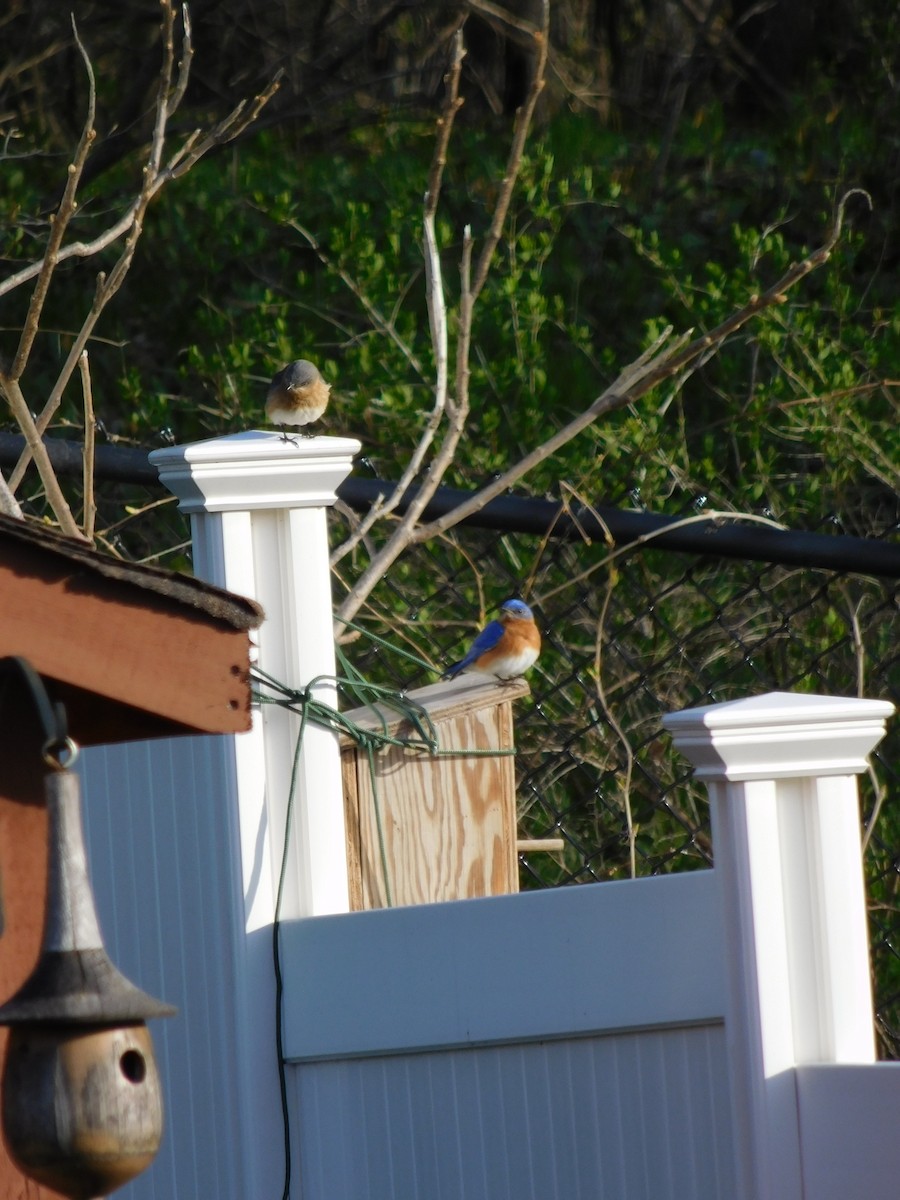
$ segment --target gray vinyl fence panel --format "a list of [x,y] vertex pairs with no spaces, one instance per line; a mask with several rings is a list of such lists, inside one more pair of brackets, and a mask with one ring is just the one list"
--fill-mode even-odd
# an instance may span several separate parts
[[308,1196],[344,1200],[385,1200],[389,1197],[440,1200],[719,1200],[736,1194],[723,1026],[712,1025],[309,1064],[292,1068],[289,1077],[295,1122],[293,1144]]
[[[412,908],[286,921],[282,931],[286,1076],[293,1200],[675,1200],[720,1200],[736,1193],[723,1018],[722,930],[716,872],[703,873]],[[185,738],[89,750],[82,756],[87,840],[100,919],[111,957],[139,985],[179,1007],[177,1018],[152,1023],[165,1093],[166,1127],[162,1149],[150,1170],[119,1192],[125,1200],[267,1200],[280,1195],[283,1155],[272,1005],[248,1003],[249,989],[271,987],[272,929],[244,932],[243,890],[254,885],[242,872],[233,802],[233,759],[228,738]],[[248,1059],[269,1064],[261,1077],[241,1072]],[[267,1095],[254,1094],[252,1079],[264,1078]]]

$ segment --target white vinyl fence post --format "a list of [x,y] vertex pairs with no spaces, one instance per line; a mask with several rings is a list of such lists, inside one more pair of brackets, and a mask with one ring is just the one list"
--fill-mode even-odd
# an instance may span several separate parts
[[[150,456],[164,484],[178,497],[180,509],[191,515],[194,567],[198,577],[260,601],[267,615],[258,633],[258,666],[269,675],[298,689],[313,682],[312,696],[334,705],[335,656],[326,509],[335,503],[337,487],[349,473],[360,443],[347,438],[319,437],[284,441],[275,433],[253,431],[153,452]],[[275,705],[261,705],[255,712],[252,731],[231,737],[236,810],[222,815],[235,823],[243,893],[233,908],[241,927],[233,931],[237,984],[235,1024],[240,1044],[226,1049],[236,1055],[244,1113],[240,1125],[250,1174],[265,1195],[274,1194],[281,1168],[278,1146],[282,1119],[274,1047],[275,987],[271,935],[283,853],[288,857],[280,916],[286,918],[348,911],[349,901],[340,756],[337,734],[308,722],[298,758],[287,851],[284,840],[300,719]]]
[[663,720],[677,748],[694,764],[695,776],[708,784],[711,803],[715,868],[722,880],[729,998],[726,1020],[743,1200],[799,1200],[803,1197],[794,1066],[810,1063],[868,1063],[876,1058],[856,774],[867,769],[867,757],[880,740],[893,706],[887,702],[782,693],[773,694],[669,714]]
[[[335,660],[326,509],[335,502],[335,490],[350,471],[360,443],[350,439],[317,437],[284,441],[277,434],[253,431],[151,453],[161,480],[179,499],[179,508],[191,515],[195,571],[200,577],[260,601],[267,615],[259,633],[258,666],[273,678],[298,688],[317,680],[310,694],[333,705]],[[307,723],[299,758],[282,918],[347,911],[349,906],[340,757],[336,734]],[[236,752],[246,769],[238,774],[246,783],[237,799],[245,841],[245,883],[254,887],[247,895],[249,928],[272,922],[299,721],[275,705],[263,705],[257,717],[255,734],[236,738]],[[265,870],[258,871],[260,844],[265,843]]]

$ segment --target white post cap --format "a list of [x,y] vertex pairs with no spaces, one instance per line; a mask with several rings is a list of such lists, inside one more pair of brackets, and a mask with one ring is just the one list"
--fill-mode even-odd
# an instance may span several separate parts
[[336,500],[336,489],[349,473],[353,459],[362,447],[356,439],[318,436],[310,438],[297,435],[287,442],[278,433],[255,430],[152,451],[148,458],[158,469],[160,481],[178,497],[180,510],[189,513],[329,506]]
[[695,776],[702,780],[743,781],[797,777],[859,774],[867,769],[867,756],[884,736],[886,720],[894,713],[894,705],[885,701],[781,692],[775,692],[760,696],[685,710],[663,716],[663,725],[671,733],[676,748],[695,766]]

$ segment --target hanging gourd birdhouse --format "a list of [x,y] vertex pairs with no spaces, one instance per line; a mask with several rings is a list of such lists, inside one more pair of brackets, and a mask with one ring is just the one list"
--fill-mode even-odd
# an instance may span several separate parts
[[[74,1200],[91,1200],[123,1185],[146,1168],[159,1148],[162,1130],[161,1090],[146,1019],[173,1014],[174,1009],[139,990],[115,968],[104,949],[88,875],[81,821],[79,779],[70,769],[78,749],[70,739],[55,737],[46,744],[44,757],[50,769],[45,781],[49,836],[47,904],[41,952],[34,970],[16,994],[0,1008],[0,1024],[11,1028],[2,1086],[2,1123],[7,1149],[24,1174]],[[32,686],[42,690],[39,678],[19,662]],[[44,695],[38,701],[43,717],[50,711]]]

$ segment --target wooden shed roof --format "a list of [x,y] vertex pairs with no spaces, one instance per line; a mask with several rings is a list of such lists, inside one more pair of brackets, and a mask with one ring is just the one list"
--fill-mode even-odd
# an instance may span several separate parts
[[21,655],[28,659],[67,707],[72,735],[85,744],[195,732],[236,732],[250,727],[249,631],[262,623],[264,612],[256,602],[194,578],[159,568],[120,561],[37,523],[0,516],[0,656]]
[[148,592],[167,597],[193,608],[234,628],[247,630],[258,627],[264,616],[261,606],[256,602],[190,576],[148,565],[128,562],[97,551],[87,543],[64,536],[50,526],[0,515],[0,545],[10,542],[40,548],[50,555],[66,560],[86,573],[105,579],[121,581]]

